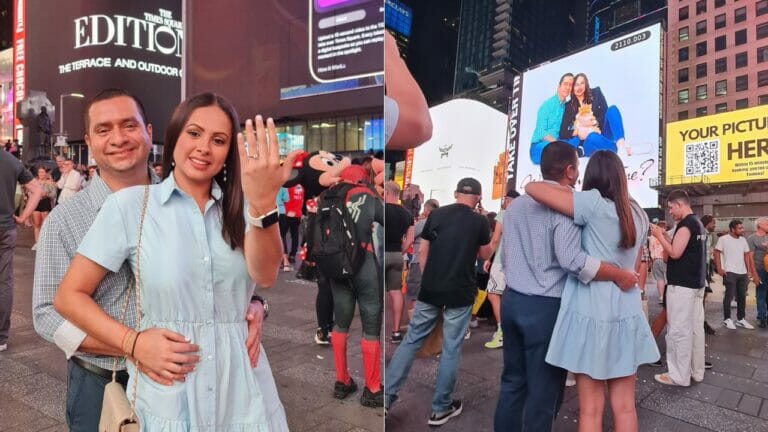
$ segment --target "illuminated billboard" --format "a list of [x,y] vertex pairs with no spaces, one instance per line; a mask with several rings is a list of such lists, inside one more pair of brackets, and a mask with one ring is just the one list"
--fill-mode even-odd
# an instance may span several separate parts
[[[153,141],[162,142],[166,123],[181,97],[182,67],[181,63],[184,40],[181,13],[181,0],[140,1],[120,2],[105,0],[64,0],[55,2],[55,7],[47,0],[18,0],[17,7],[16,61],[19,73],[15,78],[16,102],[37,92],[44,92],[47,98],[55,107],[53,132],[61,130],[69,135],[69,141],[83,141],[83,111],[86,101],[100,90],[111,87],[125,88],[144,102],[149,121],[153,124]],[[82,94],[85,98],[67,97],[73,94]],[[63,128],[59,116],[64,107]]]
[[259,112],[277,118],[297,118],[333,113],[381,112],[384,79],[383,70],[384,0],[261,0],[255,3],[250,0],[229,0],[224,8],[220,2],[185,0],[185,22],[188,28],[185,87],[186,92],[214,91],[227,97],[237,108],[241,116],[252,116]]
[[667,126],[665,153],[665,184],[676,185],[694,183],[721,183],[742,182],[768,179],[768,110],[763,106],[670,123]]
[[509,129],[516,133],[511,139],[509,177],[515,181],[517,190],[522,190],[528,182],[541,179],[539,163],[541,152],[549,140],[556,139],[567,142],[579,150],[582,173],[591,154],[602,149],[610,150],[618,153],[625,165],[630,194],[644,207],[657,207],[657,192],[649,187],[649,179],[658,177],[659,167],[660,117],[662,72],[661,67],[662,32],[659,23],[622,37],[531,69],[523,73],[518,94],[513,95]]
[[478,180],[482,186],[483,205],[490,210],[498,210],[497,202],[492,204],[494,187],[499,181],[494,174],[499,161],[504,156],[505,148],[507,116],[500,112],[478,101],[465,99],[455,99],[430,109],[433,127],[431,139],[414,150],[411,172],[411,183],[419,185],[426,198],[436,198],[441,205],[453,203],[455,199],[453,195],[458,181],[465,177],[472,177]]

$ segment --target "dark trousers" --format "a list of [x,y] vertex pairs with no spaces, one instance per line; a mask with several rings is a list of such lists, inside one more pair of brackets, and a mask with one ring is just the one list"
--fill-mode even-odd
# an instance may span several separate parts
[[[299,239],[299,230],[301,218],[289,217],[285,215],[280,215],[279,218],[280,230],[285,254],[295,258],[297,252]],[[288,248],[287,237],[290,233],[291,243],[290,254]]]
[[13,301],[13,259],[17,238],[17,230],[14,228],[4,231],[0,231],[0,344],[5,344],[9,336],[10,323]]
[[494,419],[494,428],[495,432],[542,431],[550,431],[558,411],[562,402],[567,371],[561,368],[550,365],[544,361],[560,306],[560,298],[524,295],[507,288],[502,296],[501,313],[501,325],[504,336],[503,355],[503,369],[499,397]]
[[723,307],[724,319],[731,319],[731,303],[735,294],[737,305],[737,320],[741,320],[745,318],[745,310],[746,296],[748,281],[748,276],[745,274],[739,274],[730,272],[726,272],[724,279],[725,291],[723,302]]
[[[66,418],[70,432],[92,432],[97,431],[102,407],[104,388],[111,380],[86,370],[69,359],[68,364],[68,382],[66,404]],[[117,381],[125,388],[127,384],[128,374],[124,371],[117,373]]]
[[335,324],[336,330],[342,333],[348,333],[353,318],[356,303],[359,309],[362,323],[363,337],[370,340],[379,340],[382,322],[383,300],[383,294],[376,262],[373,253],[366,253],[365,261],[353,279],[345,280],[330,279],[330,283],[333,293],[334,315],[336,320]]
[[315,304],[316,308],[317,323],[319,328],[326,333],[330,332],[333,328],[334,322],[334,299],[330,281],[318,272],[317,273],[317,281],[318,291]]

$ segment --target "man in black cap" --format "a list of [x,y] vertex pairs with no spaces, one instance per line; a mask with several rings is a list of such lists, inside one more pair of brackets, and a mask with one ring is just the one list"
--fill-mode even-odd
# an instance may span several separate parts
[[478,255],[485,260],[491,255],[490,230],[487,219],[474,211],[481,199],[481,185],[475,178],[465,178],[459,181],[455,194],[456,203],[433,210],[426,220],[421,236],[419,264],[422,271],[421,287],[411,320],[403,342],[395,352],[386,370],[385,405],[387,410],[395,400],[397,393],[404,383],[415,355],[435,325],[440,313],[443,317],[443,342],[434,395],[432,401],[432,412],[428,424],[432,426],[439,426],[462,413],[462,402],[451,398],[461,357],[461,348],[471,316],[471,310],[477,292],[475,274],[475,263]]

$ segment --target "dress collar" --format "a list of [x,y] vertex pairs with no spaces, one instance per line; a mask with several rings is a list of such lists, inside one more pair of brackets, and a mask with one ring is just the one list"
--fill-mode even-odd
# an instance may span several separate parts
[[[163,180],[159,187],[160,187],[160,199],[162,204],[165,204],[171,197],[176,190],[179,194],[185,195],[189,195],[179,187],[175,181],[174,173],[172,170],[167,178]],[[215,201],[220,201],[224,193],[214,178],[212,181],[211,195]]]

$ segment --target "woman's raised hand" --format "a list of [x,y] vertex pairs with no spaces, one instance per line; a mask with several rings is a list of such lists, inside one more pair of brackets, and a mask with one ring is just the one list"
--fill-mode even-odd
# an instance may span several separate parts
[[278,191],[289,178],[293,164],[297,156],[302,151],[292,151],[286,158],[285,162],[281,166],[278,141],[273,118],[268,118],[265,126],[262,116],[258,114],[254,120],[246,120],[245,129],[238,137],[238,150],[240,158],[242,186],[245,198],[249,206],[249,212],[255,217],[265,214],[274,209]]

